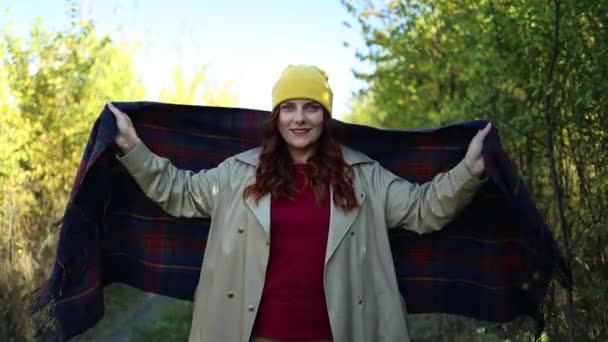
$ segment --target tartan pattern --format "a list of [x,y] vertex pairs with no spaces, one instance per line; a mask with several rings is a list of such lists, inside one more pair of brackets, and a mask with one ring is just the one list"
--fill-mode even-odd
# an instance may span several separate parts
[[[114,137],[117,131],[112,113],[105,107],[94,125],[77,174],[63,220],[54,268],[46,287],[34,294],[33,313],[50,304],[59,337],[65,339],[80,333],[95,325],[103,315],[103,287],[113,282],[120,282],[151,292],[191,301],[197,284],[210,220],[173,218],[147,198],[115,157]],[[543,222],[511,161],[502,149],[498,131],[494,128],[485,140],[483,153],[489,178],[463,213],[440,232],[421,236],[402,230],[390,230],[389,235],[400,289],[410,313],[449,313],[495,322],[508,322],[523,315],[534,317],[539,333],[543,327],[542,303],[554,276],[566,287],[571,285],[570,274],[548,228]],[[269,112],[243,109],[191,106],[148,102],[123,102],[115,105],[131,117],[141,138],[154,153],[170,158],[177,167],[198,171],[215,166],[231,155],[259,145],[262,125]],[[432,129],[403,131],[387,130],[337,122],[344,144],[368,155],[393,172],[413,182],[426,182],[437,173],[448,170],[463,158],[471,138],[487,122],[471,121]]]

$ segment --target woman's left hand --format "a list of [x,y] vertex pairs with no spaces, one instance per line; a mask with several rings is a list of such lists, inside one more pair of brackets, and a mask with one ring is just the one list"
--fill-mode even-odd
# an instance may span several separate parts
[[468,147],[464,160],[466,166],[471,174],[475,177],[480,178],[485,170],[485,165],[484,160],[481,154],[484,140],[491,129],[491,123],[488,123],[485,128],[481,129],[477,133],[472,139]]

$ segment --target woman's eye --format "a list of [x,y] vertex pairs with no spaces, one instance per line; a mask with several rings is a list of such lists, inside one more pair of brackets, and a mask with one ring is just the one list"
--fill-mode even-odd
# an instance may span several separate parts
[[309,105],[308,107],[308,111],[312,112],[316,112],[320,110],[320,106],[315,104],[313,105]]
[[283,104],[285,105],[281,105],[280,109],[283,110],[287,111],[292,109],[293,107],[292,105],[288,104]]

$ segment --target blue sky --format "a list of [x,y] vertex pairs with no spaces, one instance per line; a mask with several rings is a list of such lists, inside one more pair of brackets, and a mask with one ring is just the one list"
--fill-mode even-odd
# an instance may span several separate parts
[[[326,70],[334,93],[334,113],[338,116],[347,111],[351,92],[363,85],[352,76],[351,68],[363,65],[355,58],[355,48],[364,46],[355,24],[350,30],[341,23],[345,21],[355,22],[338,0],[198,0],[183,0],[161,1],[156,0],[92,1],[80,1],[85,17],[93,20],[102,32],[108,32],[113,29],[122,28],[115,37],[118,41],[142,41],[143,45],[135,58],[139,75],[144,81],[148,90],[148,99],[155,100],[161,87],[168,81],[175,66],[180,65],[187,71],[194,70],[203,65],[209,65],[212,81],[221,83],[230,80],[236,81],[236,89],[242,107],[270,110],[270,94],[273,83],[287,64],[315,64]],[[0,28],[10,21],[19,33],[27,33],[36,17],[42,18],[45,24],[54,28],[62,28],[67,21],[65,0],[3,0],[0,9],[8,9],[8,14],[0,15]],[[343,47],[343,41],[350,42],[350,47]]]

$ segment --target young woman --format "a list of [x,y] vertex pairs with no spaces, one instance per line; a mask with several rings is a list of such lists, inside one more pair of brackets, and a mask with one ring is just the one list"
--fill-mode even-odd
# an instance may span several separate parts
[[171,215],[179,217],[212,217],[212,222],[195,296],[190,341],[409,341],[405,307],[397,285],[387,232],[388,228],[405,228],[421,234],[438,230],[450,221],[468,204],[483,181],[479,179],[485,169],[480,149],[491,126],[482,129],[472,140],[465,157],[457,166],[422,185],[413,184],[393,174],[363,154],[341,145],[335,139],[331,125],[332,93],[325,73],[315,66],[288,66],[275,84],[272,94],[272,113],[266,126],[261,147],[247,151],[227,159],[215,168],[196,173],[175,168],[171,162],[152,153],[141,141],[128,117],[109,103],[110,108],[116,117],[119,131],[115,141],[124,155],[119,159],[147,195]]

